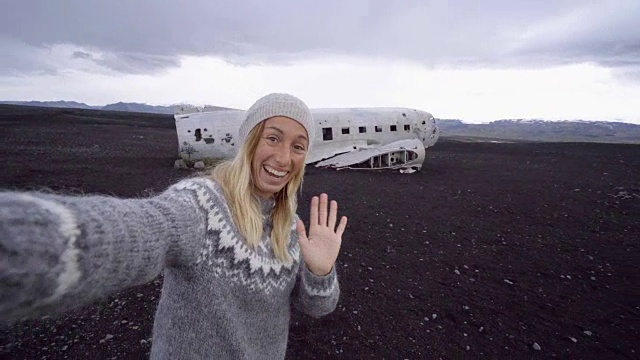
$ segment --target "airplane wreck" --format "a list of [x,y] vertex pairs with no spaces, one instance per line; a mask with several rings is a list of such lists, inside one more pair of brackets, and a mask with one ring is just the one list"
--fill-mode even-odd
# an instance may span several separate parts
[[[412,172],[421,169],[426,157],[426,149],[435,145],[439,138],[440,132],[431,113],[414,109],[398,108],[334,108],[311,109],[317,127],[316,138],[312,139],[312,147],[307,157],[306,163],[321,167],[340,169],[369,170],[391,169]],[[236,154],[238,147],[236,143],[238,131],[244,111],[234,110],[202,111],[194,107],[176,109],[175,119],[179,145],[179,157],[184,163],[192,165],[198,162],[232,158]]]

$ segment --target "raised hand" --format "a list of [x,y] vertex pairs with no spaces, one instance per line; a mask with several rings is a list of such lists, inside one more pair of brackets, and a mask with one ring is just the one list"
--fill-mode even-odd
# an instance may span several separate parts
[[330,203],[330,209],[328,209],[328,195],[324,193],[319,196],[314,196],[311,201],[309,228],[309,236],[307,237],[305,226],[301,220],[297,221],[296,227],[299,237],[300,248],[307,268],[314,274],[318,276],[323,276],[328,274],[331,270],[336,260],[341,246],[342,236],[347,224],[347,216],[342,216],[336,229],[338,203],[333,199]]

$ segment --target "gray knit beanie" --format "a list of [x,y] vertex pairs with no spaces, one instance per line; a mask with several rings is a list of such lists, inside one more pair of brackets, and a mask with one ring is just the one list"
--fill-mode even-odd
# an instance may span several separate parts
[[239,129],[239,141],[243,144],[252,129],[261,122],[269,118],[276,116],[282,116],[290,118],[298,122],[306,129],[309,139],[309,149],[311,148],[311,144],[315,136],[315,127],[311,113],[306,104],[301,100],[289,94],[277,93],[271,93],[259,99],[245,112],[243,121]]

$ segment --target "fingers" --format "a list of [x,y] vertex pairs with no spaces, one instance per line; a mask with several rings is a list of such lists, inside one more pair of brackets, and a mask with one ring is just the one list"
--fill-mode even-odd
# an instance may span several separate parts
[[309,223],[310,227],[313,227],[318,225],[318,207],[319,199],[317,196],[313,196],[311,201],[310,210],[310,219]]
[[[338,205],[337,201],[333,200],[329,203],[328,196],[325,192],[320,195],[312,197],[310,208],[310,228],[317,226],[326,226],[332,231],[336,231],[336,225],[338,214]],[[346,226],[346,217],[342,217],[339,224],[342,228],[340,236]]]
[[328,211],[327,207],[328,203],[328,195],[324,193],[323,192],[320,196],[319,221],[319,225],[322,226],[327,226]]
[[337,217],[338,203],[334,200],[333,199],[330,203],[330,209],[328,223],[328,227],[334,232],[335,228]]
[[337,229],[336,230],[336,234],[341,238],[346,228],[347,222],[347,217],[343,215]]

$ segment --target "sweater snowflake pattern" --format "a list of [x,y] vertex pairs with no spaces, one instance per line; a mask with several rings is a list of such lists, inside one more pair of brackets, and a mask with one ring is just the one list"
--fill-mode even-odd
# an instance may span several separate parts
[[154,322],[151,359],[202,359],[207,358],[264,359],[285,358],[291,305],[315,318],[325,315],[335,310],[340,291],[335,268],[326,276],[316,276],[307,269],[302,258],[294,220],[288,250],[293,262],[285,263],[275,258],[270,244],[272,200],[261,200],[264,225],[261,242],[256,249],[248,248],[233,221],[222,190],[218,184],[206,178],[193,178],[180,181],[153,198],[121,199],[105,196],[69,196],[28,192],[0,192],[0,319],[12,321],[45,313],[57,313],[135,285],[147,283],[163,272],[163,287]]

